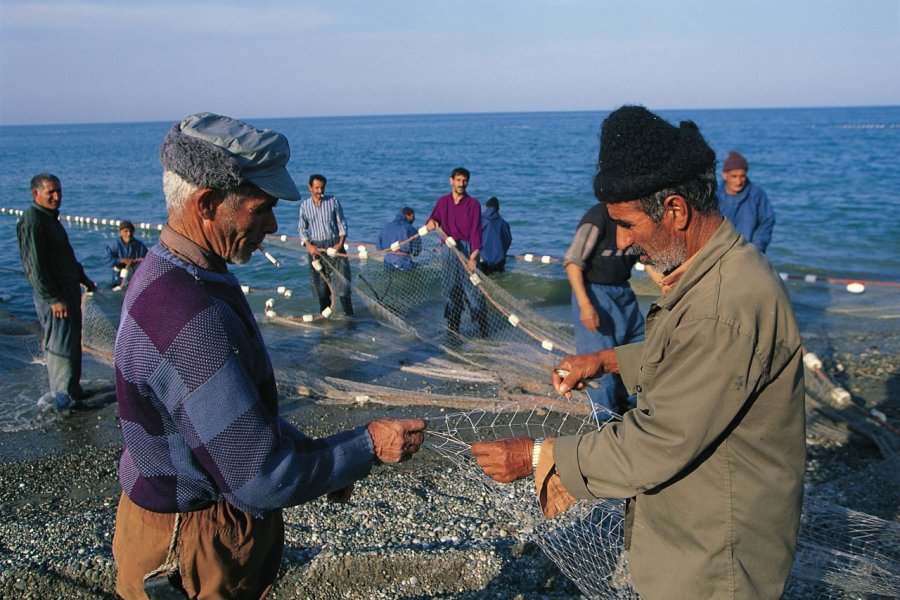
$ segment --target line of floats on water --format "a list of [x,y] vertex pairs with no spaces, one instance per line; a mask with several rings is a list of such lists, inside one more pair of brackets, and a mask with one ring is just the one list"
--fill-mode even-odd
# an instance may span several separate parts
[[[890,287],[900,288],[900,282],[878,281],[849,278],[840,278],[810,274],[794,274],[779,272],[780,277],[785,281],[789,280],[802,281],[808,283],[823,283],[844,285],[847,292],[856,294],[863,293],[867,286]],[[116,227],[123,221],[116,219],[68,215],[60,215],[60,220],[79,225],[94,225]],[[538,255],[530,253],[519,255],[511,255],[515,259],[530,263],[546,264],[561,263],[562,259],[546,255]],[[352,256],[350,252],[353,245],[356,245],[357,258],[363,259],[367,258],[369,249],[376,245],[371,243],[353,243],[347,242],[344,247],[348,256]],[[142,222],[134,224],[137,229],[144,231],[160,231],[164,228],[162,224]],[[4,214],[19,217],[25,212],[21,209],[16,209],[0,207],[0,215]],[[281,267],[281,262],[266,250],[261,249],[265,256],[275,267]],[[272,237],[283,242],[294,241],[299,241],[299,237],[295,236],[280,235]],[[418,231],[419,236],[424,236],[429,232],[423,225]],[[643,270],[643,265],[639,263],[634,267],[638,270]],[[330,249],[329,255],[334,255],[334,249]]]

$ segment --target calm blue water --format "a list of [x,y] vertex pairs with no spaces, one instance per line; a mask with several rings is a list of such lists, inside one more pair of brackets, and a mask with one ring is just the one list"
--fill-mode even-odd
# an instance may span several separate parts
[[[289,169],[302,190],[310,173],[321,172],[329,177],[328,191],[341,197],[349,223],[351,242],[374,241],[381,226],[406,204],[415,208],[421,225],[437,197],[447,192],[449,171],[460,164],[472,170],[469,192],[483,201],[493,195],[500,197],[502,214],[511,222],[514,238],[511,253],[562,256],[579,219],[593,201],[591,180],[596,159],[599,127],[605,112],[581,112],[275,119],[248,120],[258,126],[279,130],[289,137],[294,153]],[[900,282],[900,168],[900,106],[875,108],[661,111],[670,122],[688,118],[697,122],[721,160],[733,148],[749,158],[751,179],[766,188],[778,218],[769,256],[781,272]],[[169,123],[112,124],[0,127],[0,207],[25,208],[30,204],[29,179],[35,173],[46,169],[61,176],[64,192],[63,213],[161,223],[165,215],[157,151]],[[111,228],[72,226],[69,231],[77,254],[95,280],[106,280],[101,253],[106,238],[115,234]],[[31,313],[30,289],[19,274],[0,269],[7,310],[26,316]],[[19,268],[14,241],[15,218],[0,214],[0,231],[10,243],[0,246],[0,267]],[[264,260],[257,259],[238,273],[248,284],[275,286],[273,270]],[[297,203],[282,202],[277,209],[281,232],[296,236]],[[304,270],[294,262],[299,255],[285,257],[285,268],[276,277],[292,279],[305,297]],[[811,297],[812,304],[829,300]]]

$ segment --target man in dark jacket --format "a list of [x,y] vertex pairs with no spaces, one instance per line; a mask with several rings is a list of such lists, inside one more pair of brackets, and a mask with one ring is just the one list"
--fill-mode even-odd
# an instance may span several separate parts
[[384,264],[386,269],[399,270],[411,270],[414,266],[411,256],[417,256],[421,249],[421,240],[416,236],[417,231],[412,224],[415,219],[415,213],[411,207],[403,207],[393,220],[385,225],[379,235],[377,246],[379,250],[390,250],[384,256]]
[[775,214],[765,191],[758,185],[751,182],[748,176],[749,165],[745,157],[736,151],[731,151],[723,163],[722,179],[717,192],[720,213],[730,221],[742,236],[757,247],[761,252],[765,252],[771,240],[775,221]]
[[147,248],[141,241],[134,237],[135,227],[131,221],[122,220],[118,228],[118,237],[108,243],[106,247],[106,262],[113,272],[111,282],[113,287],[124,286],[134,270],[147,254]]
[[499,273],[505,270],[506,256],[512,241],[512,237],[509,224],[499,215],[499,202],[496,197],[492,197],[486,202],[482,217],[482,247],[478,268],[486,274]]
[[34,304],[43,332],[43,347],[49,375],[50,392],[56,409],[62,411],[83,399],[85,394],[80,385],[82,320],[81,305],[81,283],[90,291],[96,289],[94,282],[87,277],[82,266],[77,260],[65,230],[58,220],[62,199],[61,183],[57,176],[47,173],[40,173],[31,179],[32,206],[26,210],[17,225],[17,237],[20,255],[26,276],[33,289]]

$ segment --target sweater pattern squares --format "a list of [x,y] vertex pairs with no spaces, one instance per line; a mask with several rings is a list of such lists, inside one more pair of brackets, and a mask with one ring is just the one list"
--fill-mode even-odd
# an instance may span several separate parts
[[132,500],[150,510],[162,512],[194,510],[224,499],[242,509],[259,513],[232,494],[257,476],[272,448],[278,444],[277,394],[272,367],[251,311],[233,276],[210,273],[181,264],[159,246],[151,251],[128,289],[116,349],[117,396],[125,446],[120,463],[120,482]]

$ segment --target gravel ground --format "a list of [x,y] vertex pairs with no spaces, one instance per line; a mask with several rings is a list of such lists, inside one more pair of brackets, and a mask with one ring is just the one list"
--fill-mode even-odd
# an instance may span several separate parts
[[[512,525],[481,499],[482,489],[433,452],[424,450],[408,463],[394,467],[377,467],[369,478],[357,485],[351,504],[337,505],[320,500],[286,511],[287,545],[281,574],[272,598],[459,598],[575,599],[583,596],[534,543],[521,541]],[[0,434],[0,515],[0,598],[112,598],[115,571],[110,548],[119,489],[115,475],[119,444],[114,405],[107,404],[54,421],[41,431]],[[900,490],[896,475],[884,471],[878,449],[862,437],[847,433],[810,439],[809,490],[851,509],[897,521]],[[826,351],[817,349],[830,376],[853,393],[855,401],[867,408],[878,408],[894,423],[900,422],[898,345],[887,335],[876,348],[867,340],[849,340],[837,350],[831,340]],[[284,404],[290,418],[316,436],[369,421],[375,414],[412,415],[413,409],[320,406],[292,399]]]

